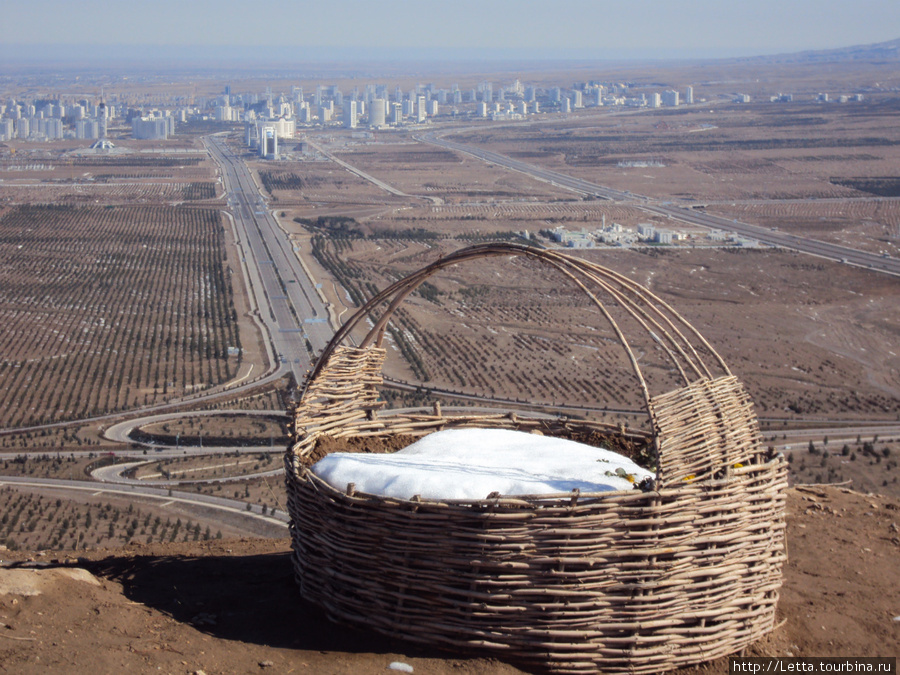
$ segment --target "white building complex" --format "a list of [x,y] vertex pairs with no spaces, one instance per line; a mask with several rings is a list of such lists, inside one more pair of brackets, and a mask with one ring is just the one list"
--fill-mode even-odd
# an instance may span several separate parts
[[135,139],[156,140],[164,140],[174,133],[175,119],[170,116],[161,116],[159,117],[146,117],[134,118],[132,121],[132,134]]

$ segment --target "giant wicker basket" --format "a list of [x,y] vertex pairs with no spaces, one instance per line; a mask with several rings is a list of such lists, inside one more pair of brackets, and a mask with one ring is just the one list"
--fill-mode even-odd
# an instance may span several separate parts
[[[655,673],[739,652],[772,629],[785,558],[784,517],[786,462],[762,448],[756,415],[742,385],[698,332],[665,303],[625,277],[582,259],[514,244],[486,244],[452,253],[384,290],[343,325],[311,371],[293,414],[293,443],[285,456],[294,568],[303,598],[323,607],[331,619],[432,646],[496,656],[536,671],[566,673]],[[450,414],[438,407],[413,411],[383,411],[377,388],[382,382],[383,336],[393,313],[408,295],[435,272],[460,262],[495,256],[524,256],[545,263],[586,293],[623,346],[646,404],[649,432],[512,411]],[[421,436],[440,429],[464,426],[506,428],[560,435],[588,431],[641,440],[653,451],[656,484],[628,491],[525,496],[488,495],[479,500],[396,499],[356,492],[352,484],[337,490],[309,471],[323,435],[342,440],[365,436]],[[674,391],[652,394],[614,311],[645,330],[667,356],[682,382]],[[374,325],[358,346],[346,345],[353,327],[368,319]]]

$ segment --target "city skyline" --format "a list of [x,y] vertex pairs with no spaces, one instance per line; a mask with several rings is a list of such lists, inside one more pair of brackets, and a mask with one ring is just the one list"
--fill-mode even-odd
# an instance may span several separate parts
[[227,0],[197,0],[187,3],[158,0],[151,11],[137,12],[133,5],[90,0],[74,5],[56,0],[38,0],[7,6],[0,34],[0,55],[5,59],[85,59],[132,55],[136,59],[148,57],[161,47],[170,59],[229,58],[237,60],[292,56],[305,60],[359,59],[562,59],[709,58],[760,55],[833,48],[881,42],[900,37],[900,6],[889,0],[827,0],[759,1],[751,5],[702,0],[678,2],[639,0],[626,4],[602,0],[566,0],[551,4],[531,0],[482,3],[469,0],[447,3],[386,0],[378,5],[350,0],[323,3],[270,1],[265,12],[249,12],[246,4]]

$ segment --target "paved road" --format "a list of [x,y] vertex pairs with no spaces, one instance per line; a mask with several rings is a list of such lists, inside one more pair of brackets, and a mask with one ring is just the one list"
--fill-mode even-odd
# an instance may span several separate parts
[[613,189],[508,157],[502,154],[445,139],[439,132],[429,132],[416,138],[420,141],[469,155],[488,162],[514,170],[578,193],[625,203],[655,214],[708,228],[733,232],[768,245],[792,249],[800,252],[866,267],[878,272],[900,276],[900,259],[886,257],[812,239],[786,234],[776,230],[705,213],[689,207],[663,202],[656,202],[645,196]]
[[328,311],[312,280],[300,263],[286,234],[280,227],[242,159],[229,150],[220,136],[209,136],[204,139],[211,156],[219,165],[250,283],[259,311],[259,317],[267,329],[280,373],[291,371],[298,382],[302,381],[310,365],[311,356],[306,342],[315,354],[324,347],[334,334],[328,319]]

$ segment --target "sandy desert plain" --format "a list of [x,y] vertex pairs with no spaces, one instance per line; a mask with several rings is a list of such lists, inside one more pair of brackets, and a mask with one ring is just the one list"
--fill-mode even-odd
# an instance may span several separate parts
[[[287,142],[279,161],[260,161],[242,147],[241,129],[230,129],[229,145],[248,162],[274,213],[340,321],[378,289],[464,245],[499,240],[554,246],[541,232],[648,223],[686,233],[683,243],[571,250],[639,282],[668,302],[698,328],[748,388],[761,418],[766,443],[784,449],[791,461],[788,525],[789,556],[777,630],[753,652],[774,655],[899,655],[900,647],[896,579],[900,577],[900,490],[896,431],[900,416],[900,288],[898,277],[782,248],[729,245],[698,228],[642,211],[640,202],[596,199],[426,142],[425,131],[640,196],[881,255],[900,256],[900,79],[894,64],[781,62],[699,64],[595,71],[584,68],[468,75],[471,80],[515,78],[542,84],[588,80],[625,81],[648,91],[693,82],[697,104],[673,109],[596,108],[514,122],[440,119],[428,128],[355,133],[339,128],[302,130],[312,149],[304,154]],[[217,167],[199,141],[202,134],[229,128],[187,127],[167,142],[133,141],[124,127],[110,132],[121,153],[92,154],[81,141],[0,144],[0,476],[87,480],[90,469],[134,448],[101,434],[115,419],[85,420],[104,415],[144,414],[167,402],[220,415],[143,423],[144,438],[234,437],[263,446],[280,441],[292,383],[283,379],[230,397],[205,398],[270,367],[252,306]],[[179,502],[5,483],[0,495],[0,672],[277,672],[376,673],[395,660],[410,662],[418,673],[514,673],[516,666],[476,655],[445,655],[377,636],[333,627],[293,589],[284,527]],[[533,263],[502,259],[461,266],[435,277],[404,305],[389,333],[388,377],[419,387],[415,392],[385,389],[385,399],[395,406],[424,403],[439,390],[445,402],[468,404],[482,397],[641,426],[640,395],[621,350],[598,313],[578,290]],[[136,474],[188,475],[229,482],[180,482],[174,491],[227,497],[260,511],[285,511],[281,477],[242,477],[280,462],[278,448],[233,457],[190,451],[137,468]],[[635,335],[634,346],[652,390],[665,391],[674,383],[652,343]],[[5,566],[48,561],[52,569],[30,574],[41,595],[27,595]],[[866,94],[862,102],[814,103],[820,91]],[[55,574],[75,567],[91,571],[88,582]],[[727,673],[722,659],[688,672]],[[269,421],[235,414],[236,410],[273,411]],[[767,96],[792,91],[791,103],[769,103]],[[755,97],[749,105],[730,101],[739,90]],[[363,176],[369,175],[393,187],[389,193]],[[269,83],[247,80],[242,87],[259,90]]]

